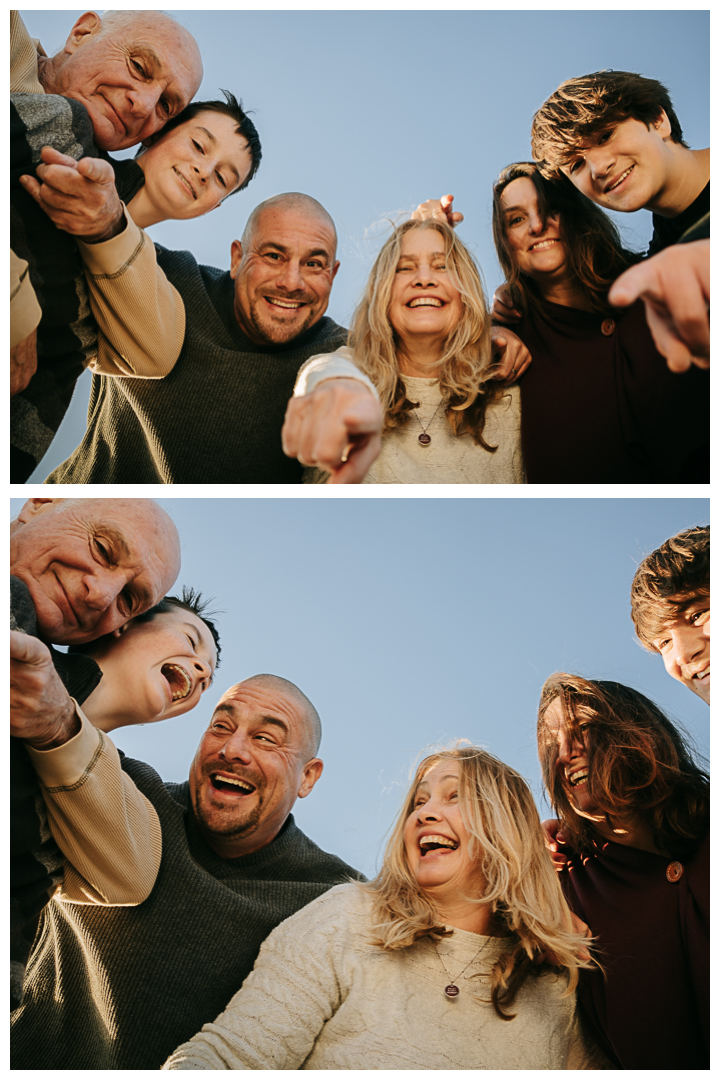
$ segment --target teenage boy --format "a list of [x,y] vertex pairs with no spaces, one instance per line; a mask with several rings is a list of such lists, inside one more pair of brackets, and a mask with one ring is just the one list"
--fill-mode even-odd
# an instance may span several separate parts
[[[673,370],[686,370],[692,362],[701,367],[709,367],[709,255],[710,149],[693,150],[688,146],[664,84],[631,72],[603,71],[567,80],[547,100],[534,116],[531,135],[533,155],[545,177],[556,179],[564,175],[587,197],[609,211],[631,212],[644,208],[653,212],[654,233],[646,262],[630,269],[617,280],[610,293],[611,303],[625,307],[642,296],[655,342]],[[678,243],[685,245],[665,253],[666,249]]]
[[637,569],[631,588],[631,613],[638,637],[646,649],[661,654],[667,672],[710,705],[710,527],[701,526],[682,532],[669,539],[644,559]]

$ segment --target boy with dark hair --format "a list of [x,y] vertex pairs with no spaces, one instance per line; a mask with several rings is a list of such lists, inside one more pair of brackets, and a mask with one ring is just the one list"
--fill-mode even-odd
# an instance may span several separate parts
[[[606,209],[628,213],[645,207],[653,212],[654,234],[648,253],[652,258],[622,274],[611,290],[610,301],[618,306],[626,306],[642,296],[655,342],[673,370],[685,370],[692,363],[709,367],[709,208],[710,149],[692,150],[686,143],[666,87],[660,82],[631,72],[603,71],[567,80],[547,100],[532,119],[532,150],[541,172],[548,178],[567,177],[583,194]],[[685,246],[664,256],[665,249],[679,242]]]
[[639,639],[648,650],[660,653],[668,673],[709,704],[710,698],[710,526],[699,526],[680,533],[669,539],[644,559],[637,570],[631,586],[631,614]]

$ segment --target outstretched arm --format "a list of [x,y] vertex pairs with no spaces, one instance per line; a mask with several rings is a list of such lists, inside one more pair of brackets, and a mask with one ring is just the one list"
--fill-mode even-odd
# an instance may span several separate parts
[[58,227],[74,235],[85,267],[93,312],[99,327],[98,358],[91,366],[99,374],[129,377],[162,378],[172,369],[180,354],[185,334],[185,314],[183,300],[157,263],[154,246],[145,233],[136,226],[117,196],[112,168],[106,160],[83,157],[79,162],[46,146],[42,152],[44,164],[36,169],[41,183],[29,176],[22,178],[23,185]]
[[121,768],[118,752],[109,738],[91,726],[58,677],[48,648],[34,636],[11,631],[11,734],[23,740],[41,784],[52,835],[66,860],[61,898],[82,903],[137,905],[151,893],[159,867],[161,851],[161,831],[156,811]]
[[693,363],[702,368],[710,367],[709,303],[710,299],[710,240],[703,239],[674,245],[629,269],[616,280],[609,293],[609,302],[620,307],[628,306],[640,298],[644,301],[648,324],[659,352],[664,355],[671,370],[677,372],[686,371]]

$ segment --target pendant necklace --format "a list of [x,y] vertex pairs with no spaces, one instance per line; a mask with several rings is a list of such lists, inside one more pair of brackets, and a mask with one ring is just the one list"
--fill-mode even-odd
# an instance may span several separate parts
[[[460,991],[456,984],[457,979],[460,979],[464,973],[478,958],[488,943],[489,938],[486,938],[478,951],[468,964],[466,965],[455,979],[451,979],[450,983],[445,987],[444,992],[447,997],[452,999],[458,996]],[[435,948],[439,959],[446,975],[450,976],[444,963],[437,947],[437,942],[434,941]]]
[[429,423],[424,428],[415,410],[413,414],[416,418],[423,432],[418,437],[418,442],[424,446],[431,444],[431,438],[427,432],[442,405],[444,404],[444,400],[441,400],[434,413]]

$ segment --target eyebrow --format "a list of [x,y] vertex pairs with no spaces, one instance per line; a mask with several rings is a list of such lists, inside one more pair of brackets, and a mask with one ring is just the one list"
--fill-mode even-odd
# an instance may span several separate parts
[[[150,45],[139,45],[132,50],[136,55],[140,55],[150,63],[154,70],[150,73],[152,77],[157,78],[165,74],[165,69],[163,63],[158,55]],[[172,101],[174,108],[178,110],[182,109],[186,103],[182,97],[175,91],[166,86],[162,96]]]
[[[268,241],[265,243],[260,245],[260,251],[264,248],[273,248],[283,253],[288,253],[290,249],[286,246],[275,241]],[[310,258],[318,256],[323,256],[329,260],[330,256],[328,250],[321,247],[318,247],[309,252],[304,258]]]
[[[417,262],[420,256],[409,254],[401,254],[398,261],[408,260],[410,261]],[[431,253],[430,257],[435,258],[446,258],[447,254],[445,251],[437,251]]]
[[[290,730],[286,722],[278,718],[271,716],[261,716],[262,723],[272,725],[278,727],[287,735]],[[229,703],[219,703],[214,710],[215,714],[220,711],[232,714],[235,711],[233,705]]]
[[[132,552],[123,534],[113,526],[101,524],[96,528],[96,532],[103,533],[112,544],[119,552],[121,556],[131,561],[134,557]],[[141,604],[146,604],[147,609],[155,604],[155,596],[144,584],[135,578],[126,586],[132,589]]]
[[505,214],[518,211],[525,212],[526,208],[522,206],[513,206],[509,207],[506,207],[502,210]]

